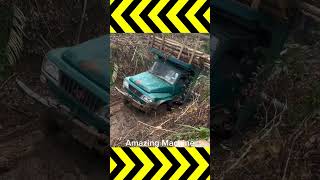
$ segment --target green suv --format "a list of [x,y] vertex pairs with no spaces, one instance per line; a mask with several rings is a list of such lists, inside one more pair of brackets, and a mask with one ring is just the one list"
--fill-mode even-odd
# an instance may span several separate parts
[[[60,103],[59,107],[63,107],[63,109],[70,118],[65,118],[61,120],[62,124],[68,124],[72,121],[85,130],[101,138],[106,141],[109,130],[109,121],[108,117],[109,112],[108,108],[109,92],[109,85],[108,64],[107,60],[109,39],[108,35],[96,38],[75,46],[55,49],[48,52],[43,62],[41,77],[41,81],[47,84],[56,101]],[[71,126],[67,126],[67,132],[69,127],[71,132]]]
[[154,55],[154,62],[152,66],[148,71],[132,76],[126,77],[123,82],[123,89],[126,91],[121,93],[125,96],[125,100],[131,102],[131,104],[143,111],[148,112],[151,110],[157,110],[162,112],[170,109],[173,103],[182,102],[185,100],[186,95],[186,91],[188,87],[192,81],[192,79],[196,77],[198,73],[198,69],[194,65],[183,62],[185,61],[180,60],[173,56],[166,56],[165,53],[155,48],[151,48],[150,50]]

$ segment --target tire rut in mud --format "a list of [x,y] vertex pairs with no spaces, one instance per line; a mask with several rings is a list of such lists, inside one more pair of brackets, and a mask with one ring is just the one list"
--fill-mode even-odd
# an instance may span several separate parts
[[163,118],[166,114],[161,114],[153,111],[146,113],[134,107],[130,103],[126,104],[121,94],[116,92],[111,92],[112,94],[110,101],[111,101],[110,106],[110,115],[111,113],[110,122],[110,146],[125,146],[127,141],[130,140],[138,141],[139,140],[152,140],[159,137],[154,137],[147,133],[146,128],[151,128],[145,125],[148,124],[160,124],[164,121]]

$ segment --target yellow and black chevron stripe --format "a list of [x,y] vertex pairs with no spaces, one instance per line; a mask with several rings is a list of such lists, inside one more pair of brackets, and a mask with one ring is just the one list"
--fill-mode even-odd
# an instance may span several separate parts
[[140,180],[144,179],[148,180],[153,179],[192,179],[190,180],[199,179],[210,179],[209,161],[210,157],[209,148],[205,148],[187,147],[183,148],[171,147],[112,147],[110,161],[110,175],[111,179],[117,179],[121,180],[126,179],[135,179]]
[[208,0],[110,0],[111,22],[110,32],[113,33],[209,33],[210,25],[210,7]]

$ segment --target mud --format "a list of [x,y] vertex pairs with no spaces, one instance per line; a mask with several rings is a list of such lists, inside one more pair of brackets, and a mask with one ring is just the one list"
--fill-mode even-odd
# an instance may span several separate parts
[[[38,132],[38,138],[33,138],[36,136],[29,137],[29,141],[25,142],[26,150],[29,150],[28,153],[24,152],[24,156],[21,156],[18,163],[7,172],[1,175],[1,179],[19,179],[24,180],[39,179],[63,179],[67,180],[78,179],[106,179],[106,175],[105,160],[84,148],[83,146],[77,143],[67,135],[62,133],[52,137],[46,138]],[[20,137],[20,140],[31,135],[28,133],[27,135]],[[19,152],[24,150],[16,146],[14,148],[19,148]],[[10,141],[13,145],[15,141],[11,140]],[[18,157],[18,154],[14,154]]]
[[44,96],[48,93],[45,87],[41,84],[39,78],[40,61],[39,57],[37,61],[28,65],[22,64],[18,66],[15,74],[5,82],[2,82],[0,94],[1,97],[0,120],[0,180],[14,180],[19,179],[23,180],[64,179],[68,180],[77,179],[106,179],[106,161],[104,157],[88,149],[76,141],[66,133],[61,131],[53,134],[45,134],[43,123],[43,115],[46,111],[46,107],[39,104],[29,97],[19,89],[15,79],[18,78],[38,93]]
[[[192,109],[194,106],[191,101],[182,105],[176,105],[172,106],[171,110],[164,113],[153,111],[146,113],[136,108],[129,103],[124,103],[122,94],[113,88],[111,89],[110,109],[111,116],[110,121],[110,146],[128,146],[127,142],[138,141],[168,141],[188,141],[193,140],[189,137],[180,135],[190,133],[193,129],[183,128],[182,124],[195,127],[204,127],[208,126],[208,119],[204,118],[200,118],[200,121],[193,116]],[[207,117],[197,111],[197,117]],[[202,139],[196,138],[197,141]]]
[[[97,155],[77,142],[64,132],[58,132],[50,135],[44,134],[41,116],[46,109],[27,96],[18,87],[15,81],[18,78],[29,87],[36,92],[44,96],[48,93],[45,87],[40,83],[39,78],[41,63],[44,56],[50,49],[45,41],[53,48],[71,46],[77,43],[77,37],[79,36],[80,42],[99,36],[104,35],[106,31],[106,15],[104,7],[105,3],[98,1],[88,1],[86,8],[86,17],[82,20],[83,5],[83,1],[54,1],[50,0],[46,1],[22,1],[14,0],[9,2],[13,2],[24,14],[27,20],[25,29],[24,46],[23,52],[16,66],[12,67],[12,77],[3,81],[0,80],[0,180],[11,179],[31,180],[80,179],[106,179],[106,158]],[[80,32],[80,21],[83,20],[83,25]]]
[[[162,115],[156,115],[152,116],[153,113],[147,114],[133,107],[129,104],[125,104],[123,101],[123,98],[119,92],[112,92],[110,114],[111,112],[110,125],[110,142],[111,146],[125,145],[125,141],[134,139],[136,134],[141,134],[145,130],[142,123],[146,123],[147,124],[151,123],[155,123],[161,119]],[[149,137],[149,140],[153,138]],[[148,140],[147,138],[144,140]]]

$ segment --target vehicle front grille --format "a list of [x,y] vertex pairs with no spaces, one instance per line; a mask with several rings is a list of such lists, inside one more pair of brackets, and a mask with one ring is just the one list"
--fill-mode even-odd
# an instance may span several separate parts
[[129,90],[137,96],[140,97],[143,95],[140,91],[133,87],[134,86],[129,85]]
[[60,86],[70,95],[87,108],[89,109],[87,110],[94,112],[100,107],[103,105],[103,102],[93,94],[89,91],[81,86],[74,80],[69,77],[65,74],[61,72]]

